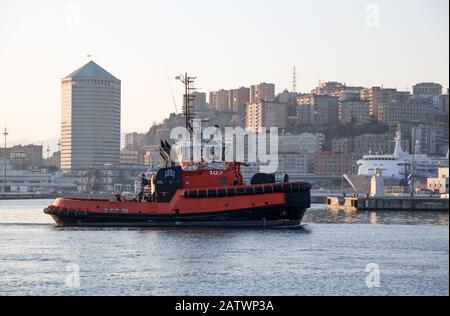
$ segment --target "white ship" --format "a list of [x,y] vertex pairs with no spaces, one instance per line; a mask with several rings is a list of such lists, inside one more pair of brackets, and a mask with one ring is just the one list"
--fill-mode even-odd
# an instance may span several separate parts
[[[377,168],[382,171],[382,175],[386,178],[390,178],[394,180],[401,180],[406,178],[413,173],[416,178],[426,178],[438,175],[437,174],[436,165],[426,154],[410,154],[402,149],[400,132],[397,132],[395,140],[395,149],[393,154],[371,154],[363,156],[363,158],[357,162],[358,166],[358,175],[368,176],[372,176]],[[413,164],[414,166],[414,173],[413,170]]]
[[400,132],[397,132],[395,143],[395,149],[393,154],[371,154],[363,156],[363,158],[357,162],[358,166],[358,175],[371,176],[373,175],[375,170],[377,169],[381,170],[384,177],[397,180],[401,180],[406,178],[413,173],[413,164],[414,166],[414,173],[415,177],[423,178],[427,178],[431,176],[436,176],[436,165],[426,154],[410,154],[402,149]]

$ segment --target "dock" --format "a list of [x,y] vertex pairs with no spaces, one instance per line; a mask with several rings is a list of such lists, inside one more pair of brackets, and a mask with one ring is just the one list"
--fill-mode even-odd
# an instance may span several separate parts
[[421,197],[399,196],[384,196],[380,197],[360,196],[342,196],[340,197],[327,197],[327,208],[332,210],[355,211],[424,211],[449,212],[449,198],[431,197]]

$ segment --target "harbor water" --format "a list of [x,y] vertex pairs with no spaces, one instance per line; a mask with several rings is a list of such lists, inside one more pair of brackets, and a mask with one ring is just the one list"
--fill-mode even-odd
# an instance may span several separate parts
[[324,205],[315,205],[307,212],[302,228],[278,229],[158,229],[58,228],[50,217],[41,213],[44,207],[51,204],[52,200],[25,200],[21,201],[0,201],[0,295],[271,295],[449,295],[449,212],[367,212],[351,213],[326,211]]

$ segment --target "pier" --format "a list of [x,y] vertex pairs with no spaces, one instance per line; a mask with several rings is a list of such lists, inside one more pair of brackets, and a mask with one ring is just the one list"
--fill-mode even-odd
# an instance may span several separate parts
[[449,198],[431,197],[413,197],[413,198],[405,196],[386,196],[378,197],[343,196],[339,197],[327,197],[327,208],[335,210],[352,211],[445,211],[449,211]]

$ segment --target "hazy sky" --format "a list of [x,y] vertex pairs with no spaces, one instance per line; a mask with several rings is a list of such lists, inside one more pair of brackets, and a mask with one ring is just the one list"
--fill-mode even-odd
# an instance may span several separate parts
[[309,91],[320,81],[330,80],[365,86],[380,85],[405,89],[420,81],[437,81],[447,88],[449,83],[449,0],[388,0],[376,1],[354,0],[226,0],[78,1],[44,0],[36,1],[0,0],[0,126],[8,125],[11,140],[26,139],[36,141],[60,137],[60,79],[88,61],[87,54],[91,54],[97,63],[122,80],[122,132],[135,131],[146,132],[153,121],[159,121],[175,110],[165,69],[166,67],[180,108],[182,88],[173,78],[177,74],[187,71],[198,76],[197,86],[206,92],[221,88],[226,89],[266,81],[275,83],[278,91],[291,87],[292,66],[297,65],[299,91]]

